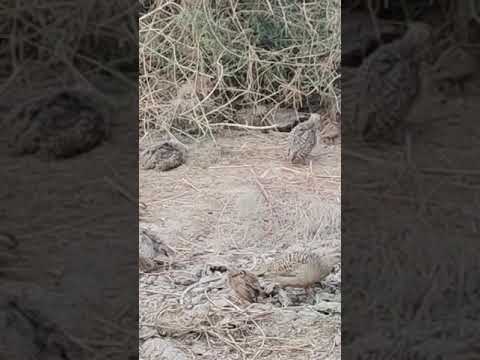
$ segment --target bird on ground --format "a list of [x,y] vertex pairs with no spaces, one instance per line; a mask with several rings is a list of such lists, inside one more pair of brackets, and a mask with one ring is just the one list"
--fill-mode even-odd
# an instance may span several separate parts
[[323,255],[307,250],[298,250],[280,256],[264,266],[256,275],[272,279],[278,285],[282,288],[288,287],[299,288],[303,288],[307,294],[312,292],[312,288],[326,278],[332,271],[335,265],[339,263],[339,253],[330,253]]
[[308,120],[299,124],[289,133],[287,145],[287,159],[293,163],[301,163],[305,164],[307,156],[309,155],[317,143],[316,134],[321,118],[319,114],[313,113]]
[[157,169],[161,171],[167,171],[178,167],[184,163],[186,159],[186,147],[178,141],[167,140],[146,148],[140,153],[140,159],[141,167],[146,170],[153,169]]
[[47,158],[69,158],[91,150],[109,138],[110,132],[110,126],[108,116],[109,112],[99,100],[96,92],[78,87],[66,89],[59,89],[56,93],[43,95],[28,104],[22,104],[14,109],[7,117],[6,123],[12,123],[8,130],[10,137],[8,146],[12,155],[24,155],[36,153]]
[[229,286],[237,297],[243,301],[251,303],[256,302],[263,292],[263,290],[255,274],[245,270],[229,270],[227,280]]
[[417,22],[410,24],[406,33],[403,37],[380,47],[366,58],[359,68],[355,77],[355,91],[356,97],[355,116],[358,129],[364,140],[368,142],[382,139],[392,141],[396,139],[397,131],[404,123],[421,89],[421,80],[419,76],[421,64],[432,43],[432,29],[428,24]]

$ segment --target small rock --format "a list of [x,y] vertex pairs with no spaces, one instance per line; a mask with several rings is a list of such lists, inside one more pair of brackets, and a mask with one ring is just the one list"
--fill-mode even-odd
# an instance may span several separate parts
[[140,326],[139,331],[139,338],[141,341],[145,341],[149,339],[158,335],[158,331],[155,328],[147,326]]
[[324,301],[320,301],[315,304],[314,309],[319,312],[327,314],[340,314],[341,312],[341,303],[337,302]]
[[281,325],[283,324],[287,324],[292,323],[297,320],[298,316],[296,312],[294,311],[285,311],[279,312],[277,311],[272,314],[273,319],[276,323]]
[[193,284],[197,281],[196,277],[192,276],[184,275],[186,276],[179,276],[175,277],[173,281],[175,285],[185,286],[189,286]]

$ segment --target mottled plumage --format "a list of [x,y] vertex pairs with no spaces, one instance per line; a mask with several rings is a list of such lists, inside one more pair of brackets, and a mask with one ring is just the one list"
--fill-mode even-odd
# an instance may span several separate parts
[[109,123],[107,117],[107,112],[97,100],[97,94],[84,89],[74,88],[61,90],[53,94],[44,95],[29,104],[21,105],[11,113],[9,121],[13,121],[9,143],[10,148],[13,154],[20,155],[37,153],[43,156],[58,158],[68,158],[90,150],[106,139],[109,134]]
[[154,227],[141,223],[140,222],[139,231],[139,243],[138,247],[139,251],[139,269],[145,272],[149,272],[168,264],[169,260],[174,255],[174,251],[163,242],[158,231]]
[[139,269],[144,272],[148,272],[152,271],[156,269],[157,265],[153,259],[144,257],[143,256],[139,256]]
[[307,156],[309,155],[316,144],[316,132],[320,119],[320,115],[316,114],[312,114],[308,120],[297,125],[289,134],[287,148],[287,159],[293,163],[305,163]]
[[284,255],[275,259],[258,272],[258,275],[263,275],[274,280],[279,286],[284,287],[310,288],[323,280],[326,276],[330,274],[334,266],[339,262],[339,258],[338,254],[330,254],[322,255],[305,250],[299,250]]
[[260,285],[256,276],[252,273],[244,270],[236,271],[231,270],[228,274],[228,284],[237,297],[244,301],[252,303],[257,301],[258,297],[264,292]]
[[405,119],[419,91],[420,83],[418,75],[420,62],[419,54],[429,45],[431,37],[431,30],[428,25],[420,23],[413,23],[402,38],[381,47],[366,58],[358,70],[355,81],[357,102],[355,111],[357,124],[363,137],[367,141],[376,140],[380,138],[392,140],[396,129],[400,126]]
[[323,117],[322,122],[321,129],[319,133],[319,137],[325,144],[332,145],[336,143],[340,139],[341,135],[341,127],[340,129],[341,124],[338,119],[340,114],[339,115],[336,111],[330,110],[328,114]]
[[175,168],[181,165],[185,162],[186,152],[186,148],[181,143],[174,141],[162,141],[161,143],[148,147],[141,152],[140,159],[141,165],[143,169],[157,169],[161,171],[167,171]]

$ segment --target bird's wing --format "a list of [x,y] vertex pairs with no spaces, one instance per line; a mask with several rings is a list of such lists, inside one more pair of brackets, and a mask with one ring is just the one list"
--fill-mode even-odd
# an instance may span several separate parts
[[305,129],[307,130],[303,130],[301,134],[299,136],[301,139],[302,143],[309,143],[313,142],[316,138],[315,131],[314,131],[311,129]]
[[390,93],[394,96],[398,93],[397,85],[405,83],[397,77],[410,73],[406,67],[410,65],[396,53],[394,46],[385,45],[370,56],[362,66],[359,72],[359,77],[357,80],[357,84],[360,88],[358,92],[358,101],[356,109],[356,114],[359,126],[362,131],[366,128],[370,121],[375,120],[375,114],[379,111],[388,111],[388,109],[382,109],[385,104],[381,101],[391,98]]
[[275,273],[274,275],[277,277],[281,277],[290,278],[296,277],[302,274],[305,270],[306,264],[298,264],[294,266],[292,266],[287,270]]

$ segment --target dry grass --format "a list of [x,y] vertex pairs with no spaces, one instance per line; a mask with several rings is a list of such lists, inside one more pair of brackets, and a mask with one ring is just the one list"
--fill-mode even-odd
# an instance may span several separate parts
[[181,133],[186,130],[202,135],[211,134],[211,124],[215,122],[234,123],[245,123],[234,115],[240,109],[267,106],[270,111],[280,107],[302,108],[307,100],[317,102],[336,100],[339,94],[340,36],[340,2],[336,0],[316,0],[307,2],[270,0],[258,1],[217,1],[203,0],[194,2],[186,1],[157,1],[151,10],[140,18],[140,109],[141,129],[146,132],[152,129],[160,129],[167,132]]
[[73,1],[52,2],[47,0],[38,0],[34,2],[3,1],[0,7],[1,33],[9,35],[2,38],[2,61],[0,75],[2,81],[0,105],[6,107],[26,101],[32,101],[31,97],[59,87],[70,85],[75,81],[94,88],[99,87],[95,80],[100,76],[106,76],[119,82],[121,86],[135,88],[137,83],[135,66],[137,57],[138,26],[136,18],[136,9],[130,2],[123,0],[112,2],[106,2],[95,0],[84,4]]

